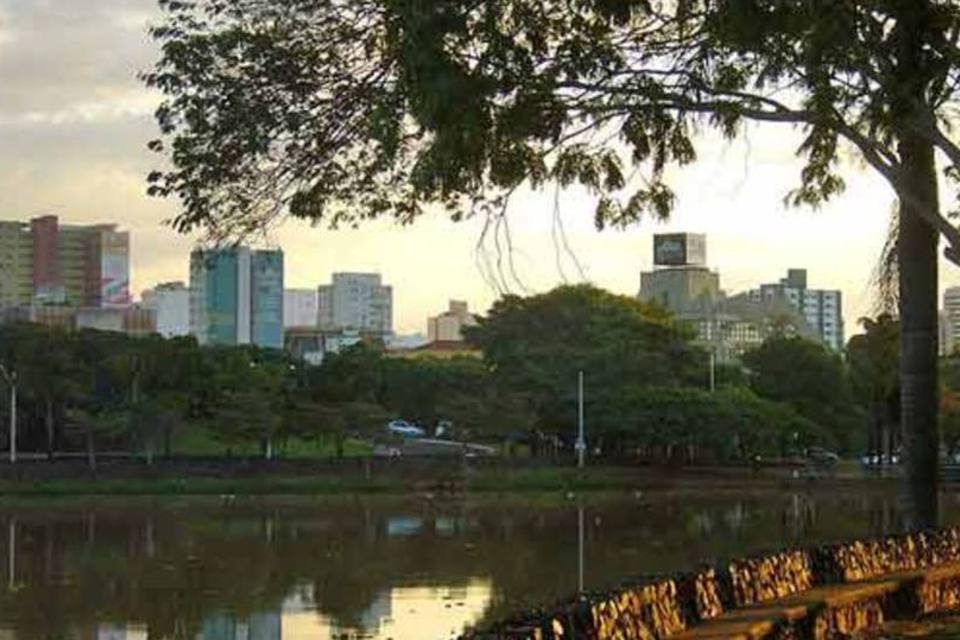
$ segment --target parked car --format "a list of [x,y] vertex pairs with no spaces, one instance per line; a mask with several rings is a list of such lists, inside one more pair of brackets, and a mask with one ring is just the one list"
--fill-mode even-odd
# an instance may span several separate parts
[[425,430],[412,423],[398,419],[390,421],[387,425],[387,430],[392,434],[410,438],[423,438],[426,434]]
[[830,451],[821,447],[810,447],[807,451],[807,458],[812,462],[820,465],[831,466],[840,461],[839,455],[832,451]]

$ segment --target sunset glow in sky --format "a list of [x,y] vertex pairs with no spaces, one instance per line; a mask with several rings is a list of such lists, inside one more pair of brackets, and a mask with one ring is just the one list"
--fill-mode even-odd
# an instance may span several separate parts
[[[161,161],[144,147],[157,131],[151,114],[159,99],[140,86],[135,73],[150,67],[157,53],[146,35],[147,23],[160,19],[155,0],[0,0],[0,219],[25,219],[43,213],[55,213],[66,223],[117,222],[132,232],[133,292],[164,280],[187,280],[188,253],[197,239],[179,236],[162,223],[176,214],[177,203],[145,196],[145,175]],[[857,318],[871,310],[870,279],[883,243],[893,199],[887,184],[851,161],[846,168],[848,192],[822,211],[785,210],[782,197],[797,183],[799,166],[792,154],[799,137],[786,125],[750,129],[747,138],[732,144],[708,136],[701,146],[701,162],[673,176],[672,184],[679,197],[675,214],[667,226],[646,221],[626,231],[596,232],[592,226],[593,202],[580,191],[561,194],[559,202],[568,242],[590,282],[617,292],[633,294],[639,289],[639,271],[651,268],[653,232],[680,230],[708,233],[708,264],[720,271],[723,288],[732,293],[783,277],[789,267],[807,267],[811,287],[843,289],[847,337],[854,332]],[[448,298],[467,299],[473,309],[484,310],[498,295],[485,279],[476,245],[482,228],[478,220],[457,225],[432,215],[409,229],[379,222],[357,231],[332,232],[292,221],[272,232],[270,241],[285,249],[287,286],[309,288],[328,281],[331,271],[379,271],[394,288],[395,325],[398,332],[425,332],[426,317],[445,309]],[[580,277],[568,255],[558,263],[554,233],[554,192],[521,194],[513,203],[510,214],[515,266],[528,291],[540,291]],[[942,263],[941,285],[960,284],[960,270]]]

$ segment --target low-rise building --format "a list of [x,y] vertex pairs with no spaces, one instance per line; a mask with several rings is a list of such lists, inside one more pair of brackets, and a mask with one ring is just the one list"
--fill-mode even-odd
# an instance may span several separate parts
[[43,305],[35,306],[9,307],[0,311],[0,322],[6,323],[15,322],[25,322],[72,331],[86,329],[123,333],[136,337],[151,335],[156,333],[156,311],[137,305],[132,305],[125,307],[80,307]]
[[362,332],[354,330],[325,329],[320,327],[292,327],[284,330],[284,348],[286,352],[312,365],[320,365],[327,354],[335,353],[364,342],[381,346],[385,345],[383,334],[372,332]]
[[156,329],[159,334],[167,338],[190,335],[190,290],[181,282],[167,282],[142,292],[141,303],[144,308],[153,310],[156,316]]
[[460,342],[464,341],[463,328],[477,325],[476,317],[468,311],[468,302],[451,300],[447,311],[428,319],[427,328],[427,339],[429,343],[440,342]]

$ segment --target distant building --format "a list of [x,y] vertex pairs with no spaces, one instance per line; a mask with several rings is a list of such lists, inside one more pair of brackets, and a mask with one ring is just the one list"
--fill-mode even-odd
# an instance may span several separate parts
[[337,273],[333,275],[332,284],[320,286],[318,290],[318,320],[320,328],[331,329],[347,329],[365,332],[377,332],[383,335],[390,335],[393,330],[393,303],[392,288],[382,284],[381,275],[373,273]]
[[639,299],[658,303],[675,314],[687,313],[710,308],[723,297],[718,273],[710,271],[706,266],[706,237],[699,234],[656,234],[654,238],[654,271],[641,273]]
[[844,347],[844,323],[842,313],[842,293],[838,290],[826,290],[808,289],[807,284],[807,273],[805,269],[790,269],[787,276],[778,283],[764,284],[758,289],[749,292],[750,297],[757,302],[768,302],[776,300],[785,300],[802,315],[806,322],[824,344],[836,351],[842,351]]
[[201,344],[239,345],[248,344],[279,349],[283,347],[283,252],[278,250],[253,251],[245,247],[213,250],[195,250],[191,255],[190,302],[190,318],[191,332]]
[[130,278],[130,237],[128,232],[117,231],[117,225],[60,225],[58,217],[52,215],[35,218],[28,222],[8,221],[0,222],[0,307],[13,307],[39,304],[82,307],[100,307],[123,306],[130,304],[129,286]]
[[299,327],[309,327],[318,325],[318,291],[314,289],[284,289],[284,328]]
[[938,311],[938,356],[948,356],[952,355],[955,346],[953,333],[950,326],[948,316],[944,310]]
[[957,347],[957,339],[960,334],[960,287],[950,287],[945,290],[943,296],[943,322],[944,326],[942,331],[943,341],[943,351],[945,355],[950,355],[954,353]]
[[132,305],[125,307],[100,307],[38,306],[7,307],[0,310],[0,324],[14,322],[27,322],[50,327],[57,327],[69,331],[83,329],[89,329],[122,333],[136,337],[150,335],[156,333],[156,314],[154,310],[145,308],[139,305]]
[[77,310],[75,323],[78,330],[84,328],[124,333],[131,336],[145,336],[157,333],[156,314],[154,310],[137,305],[133,305],[122,308],[82,308]]
[[142,292],[141,299],[144,308],[153,310],[156,316],[156,329],[159,334],[167,338],[190,335],[190,290],[181,282],[167,282]]
[[720,275],[706,268],[706,238],[702,234],[659,234],[654,236],[654,271],[641,273],[640,300],[658,303],[696,331],[696,341],[715,355],[720,362],[733,362],[777,332],[787,335],[800,335],[814,340],[819,339],[820,333],[811,329],[807,319],[790,301],[792,294],[785,293],[781,296],[755,295],[751,292],[728,297],[720,287]]
[[415,348],[387,350],[387,357],[411,359],[432,358],[448,359],[458,357],[470,357],[481,358],[483,354],[480,350],[470,346],[465,341],[434,341]]
[[462,331],[464,327],[477,325],[476,317],[468,311],[468,302],[458,301],[450,301],[448,311],[428,319],[428,342],[460,342],[464,340]]
[[385,343],[388,350],[397,350],[412,349],[424,346],[430,342],[427,336],[417,332],[417,334],[412,334],[400,335],[394,334],[389,336]]
[[364,333],[353,330],[325,329],[318,327],[301,327],[289,327],[284,330],[284,348],[287,353],[312,365],[320,365],[327,354],[336,353],[363,342],[383,346],[383,335],[378,332]]

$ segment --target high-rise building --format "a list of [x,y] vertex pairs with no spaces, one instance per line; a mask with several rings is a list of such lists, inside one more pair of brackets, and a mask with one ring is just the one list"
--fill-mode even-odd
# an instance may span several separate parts
[[301,327],[315,327],[318,323],[318,291],[314,289],[285,289],[284,294],[284,328]]
[[167,338],[190,335],[190,292],[183,282],[178,282],[159,283],[155,288],[143,291],[141,297],[143,307],[154,311],[156,318],[156,328],[158,333]]
[[654,236],[654,271],[641,273],[639,298],[645,301],[655,301],[674,313],[679,314],[710,308],[723,296],[719,283],[719,274],[706,268],[706,239],[702,234],[658,234]]
[[943,304],[944,326],[942,333],[944,336],[945,342],[943,350],[946,355],[953,354],[957,346],[957,339],[960,334],[960,287],[950,287],[945,290],[943,296]]
[[283,349],[283,321],[284,259],[282,251],[254,251],[251,256],[251,340],[255,345]]
[[191,254],[190,285],[190,320],[191,332],[201,344],[235,345],[252,343],[259,346],[279,349],[283,347],[283,252],[278,250],[253,251],[245,247],[213,250],[196,250]]
[[0,306],[61,305],[80,307],[120,307],[130,304],[129,285],[129,258],[130,242],[129,233],[118,231],[116,225],[60,225],[57,216],[42,216],[27,222],[0,222]]
[[749,292],[749,296],[756,302],[768,302],[776,300],[785,300],[802,315],[808,325],[822,341],[826,345],[837,351],[844,349],[844,325],[842,313],[842,295],[840,290],[826,290],[808,289],[807,284],[807,273],[805,269],[789,269],[786,277],[777,283],[765,284]]
[[332,279],[332,284],[320,286],[318,290],[318,321],[321,328],[340,329],[350,329],[366,332],[376,332],[387,335],[392,333],[392,288],[382,284],[381,275],[373,273],[335,273]]
[[477,321],[474,315],[469,312],[467,302],[450,300],[448,311],[428,319],[428,341],[432,343],[439,342],[460,342],[464,340],[462,331],[465,326],[475,326]]

